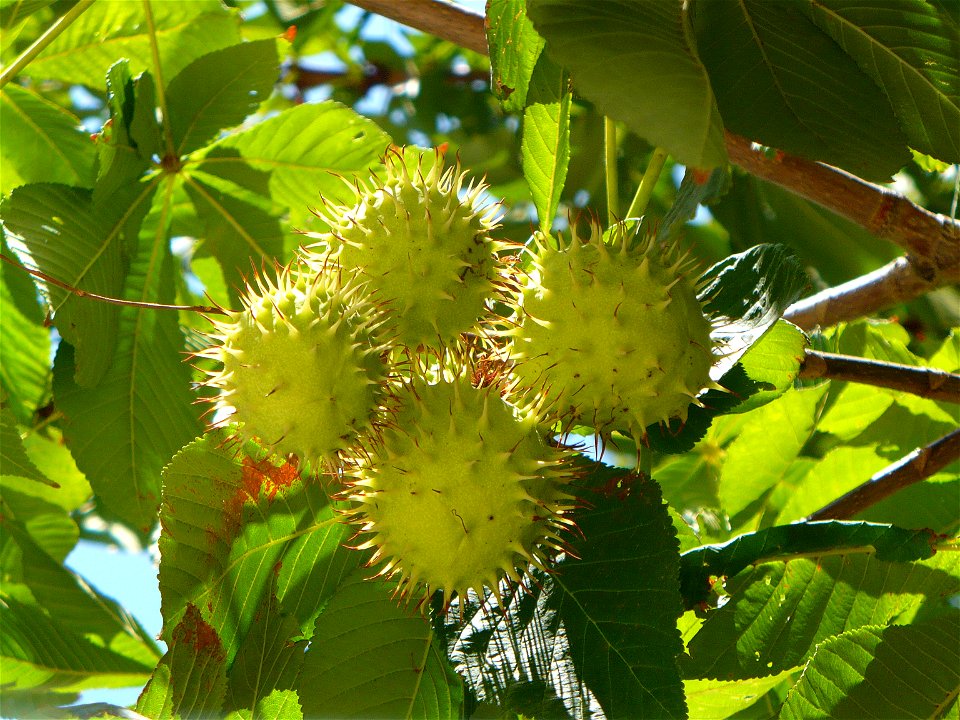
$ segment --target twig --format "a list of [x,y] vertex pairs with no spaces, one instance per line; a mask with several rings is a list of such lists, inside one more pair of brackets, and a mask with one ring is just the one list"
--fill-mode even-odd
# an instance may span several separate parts
[[485,55],[488,51],[484,26],[484,16],[442,0],[351,0],[351,4],[368,11],[373,12],[411,27],[450,41],[463,47]]
[[619,191],[617,157],[618,144],[617,139],[617,129],[615,121],[608,117],[604,117],[605,172],[607,209],[608,224],[612,225],[620,219],[619,208]]
[[638,218],[644,214],[667,158],[669,154],[661,148],[655,147],[646,169],[625,217],[630,218]]
[[105,296],[77,288],[46,274],[41,271],[27,267],[0,253],[0,260],[28,273],[50,284],[60,288],[78,297],[84,297],[116,305],[149,309],[178,310],[208,314],[215,314],[226,315],[230,312],[218,306],[201,306],[171,305],[129,300]]
[[871,477],[868,481],[817,511],[804,520],[808,521],[850,518],[902,489],[925,479],[960,458],[960,428],[921,449],[917,449]]
[[[907,256],[878,271],[828,291],[808,299],[797,305],[790,320],[806,328],[863,316],[960,279],[960,222],[928,211],[896,193],[837,169],[778,152],[771,157],[754,148],[749,139],[726,133],[726,147],[731,161],[753,174],[778,185],[859,224],[876,236],[893,242],[908,250]],[[439,36],[486,55],[483,15],[460,9],[453,10],[445,0],[355,0],[354,4],[427,33]]]
[[903,391],[922,397],[945,402],[960,403],[960,375],[932,368],[919,367],[816,351],[807,349],[799,374],[799,378],[824,378],[854,382]]
[[0,74],[0,88],[4,87],[15,77],[63,32],[84,12],[92,5],[95,0],[78,0],[78,2],[58,19],[8,66]]

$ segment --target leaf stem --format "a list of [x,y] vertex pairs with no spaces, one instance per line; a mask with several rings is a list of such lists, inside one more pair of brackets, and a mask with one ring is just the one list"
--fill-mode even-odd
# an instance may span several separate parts
[[78,2],[58,19],[8,66],[0,73],[0,88],[4,87],[15,77],[96,1],[94,0],[78,0]]
[[84,297],[116,305],[151,309],[174,310],[179,310],[209,314],[227,315],[231,312],[218,306],[199,306],[171,305],[128,300],[106,296],[79,289],[38,270],[27,267],[0,253],[0,260],[28,273],[46,282],[62,289],[78,297]]
[[615,121],[608,117],[604,117],[605,171],[606,182],[607,214],[608,224],[612,225],[619,220],[619,190],[617,166],[617,130]]
[[665,163],[668,153],[660,147],[655,148],[625,218],[640,218],[645,212]]
[[807,349],[799,374],[800,379],[826,378],[835,380],[848,381],[907,392],[921,397],[943,402],[960,403],[960,375],[933,368],[919,367],[817,351]]
[[960,459],[960,430],[955,430],[923,448],[918,448],[874,475],[867,481],[809,516],[805,521],[813,521],[850,518],[903,489],[933,475],[948,465]]
[[156,28],[152,12],[151,0],[142,0],[147,26],[156,83],[157,102],[162,114],[164,136],[166,141],[167,155],[176,158],[176,151],[170,127],[169,117],[165,95],[165,87],[160,59]]

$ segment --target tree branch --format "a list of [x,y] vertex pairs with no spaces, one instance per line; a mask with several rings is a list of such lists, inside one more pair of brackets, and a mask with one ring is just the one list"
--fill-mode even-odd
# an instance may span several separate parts
[[834,519],[848,519],[908,486],[926,479],[956,460],[960,459],[960,428],[922,449],[918,448],[903,458],[877,473],[866,482],[807,517],[805,521],[814,521]]
[[408,26],[450,41],[460,46],[484,55],[488,54],[484,21],[484,16],[453,4],[445,0],[350,0],[352,4],[368,11],[373,12]]
[[936,369],[906,365],[816,351],[807,349],[798,377],[807,379],[820,378],[848,381],[907,392],[922,397],[939,401],[960,403],[960,375]]
[[[726,132],[726,146],[731,161],[751,173],[786,189],[859,224],[876,236],[893,242],[907,250],[906,256],[875,272],[806,299],[788,309],[786,318],[807,329],[867,315],[960,279],[960,222],[923,209],[901,195],[840,170],[779,152],[770,157],[763,151],[755,150],[751,140]],[[353,0],[353,4],[427,33],[441,37],[480,53],[487,54],[483,15],[452,6],[445,0]]]

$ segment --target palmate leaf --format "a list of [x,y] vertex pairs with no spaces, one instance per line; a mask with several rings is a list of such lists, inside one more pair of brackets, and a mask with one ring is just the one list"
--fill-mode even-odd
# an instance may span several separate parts
[[[51,184],[30,184],[16,189],[1,207],[6,227],[26,251],[18,254],[24,264],[82,290],[113,297],[119,295],[124,279],[122,256],[126,235],[137,230],[141,212],[135,216],[105,208],[99,211],[92,206],[92,193],[81,189]],[[99,382],[112,361],[120,313],[116,306],[81,298],[51,284],[42,284],[45,294],[52,307],[56,325],[63,338],[77,349],[76,380],[80,385],[91,386]],[[150,188],[144,188],[143,200],[149,199]]]
[[802,156],[838,165],[870,180],[885,181],[911,159],[888,99],[875,84],[837,44],[806,17],[799,3],[744,0],[738,3],[698,2],[693,17],[700,56],[708,71],[724,124],[732,131]]
[[793,555],[813,555],[835,549],[875,551],[877,559],[902,562],[926,559],[934,554],[933,544],[934,538],[929,530],[913,530],[884,525],[856,522],[827,521],[774,527],[739,536],[723,544],[702,546],[682,554],[680,576],[681,591],[688,608],[708,599],[710,592],[710,577],[715,576],[734,576],[748,566],[776,558],[784,558]]
[[785,720],[884,720],[891,717],[943,718],[960,693],[960,654],[956,640],[960,635],[960,613],[953,610],[928,621],[907,626],[863,627],[826,640],[818,646],[799,681],[789,694],[779,716]]
[[501,102],[504,109],[509,112],[519,112],[525,108],[528,89],[535,67],[543,49],[544,41],[536,31],[526,15],[526,0],[489,0],[486,9],[486,30],[491,68],[491,89]]
[[192,202],[198,218],[205,228],[202,250],[213,255],[219,261],[228,290],[235,303],[243,290],[252,267],[266,267],[276,259],[283,260],[283,233],[280,223],[281,209],[266,196],[219,177],[194,170],[183,174],[183,186]]
[[887,562],[854,550],[815,557],[767,563],[744,570],[725,583],[730,599],[720,608],[710,612],[702,628],[688,644],[689,659],[682,664],[686,678],[743,679],[772,675],[804,663],[818,644],[831,636],[866,625],[909,622],[920,613],[930,615],[945,607],[946,599],[960,589],[959,560],[947,552],[918,563]]
[[[124,307],[120,314],[120,335],[112,365],[98,386],[87,389],[72,381],[73,351],[69,345],[60,345],[54,368],[54,396],[64,415],[64,432],[79,466],[88,478],[99,500],[115,515],[144,533],[153,527],[160,498],[160,470],[178,448],[200,432],[197,409],[191,405],[190,374],[182,356],[183,341],[175,314],[144,307]],[[173,303],[174,299],[174,259],[170,253],[167,230],[171,181],[167,181],[143,227],[122,294],[125,299],[143,302]],[[132,186],[133,202],[141,202],[145,195]]]
[[[148,69],[169,81],[198,56],[239,42],[239,17],[217,0],[141,0],[137,2],[99,2],[92,5],[44,50],[28,67],[25,74],[38,79],[53,79],[95,87],[99,87],[108,68],[119,58],[128,58],[132,75]],[[151,50],[151,35],[156,38],[161,68],[155,67]]]
[[176,156],[184,155],[203,146],[223,130],[239,125],[269,94],[278,78],[279,66],[276,40],[266,39],[232,46],[206,54],[194,61],[170,81],[166,93],[169,129],[172,135]]
[[669,0],[649,0],[639,3],[622,0],[595,0],[585,3],[574,0],[528,0],[528,11],[536,29],[547,40],[546,53],[570,70],[576,88],[603,113],[626,124],[629,128],[654,144],[663,147],[681,163],[698,168],[716,167],[726,162],[722,123],[706,72],[689,41],[685,26],[687,20],[680,4]]
[[320,206],[322,196],[333,202],[345,202],[356,192],[338,176],[349,178],[374,166],[390,144],[390,138],[372,121],[337,103],[330,101],[291,108],[246,130],[231,134],[191,157],[184,166],[187,172],[199,171],[207,175],[216,176],[254,193],[271,197],[288,215],[289,224],[296,229],[309,229],[317,220],[310,210]]
[[287,463],[276,467],[252,442],[243,449],[229,445],[226,435],[212,434],[189,445],[178,454],[164,470],[160,578],[163,614],[170,630],[186,610],[188,603],[197,607],[222,641],[226,663],[229,668],[245,644],[257,643],[247,635],[256,622],[267,622],[258,612],[270,592],[278,596],[278,611],[289,613],[296,621],[298,632],[309,631],[312,620],[344,579],[365,557],[342,546],[352,531],[341,522],[319,482],[302,482],[297,469]]
[[428,619],[400,603],[392,594],[394,587],[383,582],[364,579],[368,572],[359,570],[341,585],[318,618],[310,647],[306,653],[300,680],[300,698],[305,717],[372,718],[387,717],[401,719],[458,717],[463,697],[461,682],[450,666]]
[[[952,163],[960,162],[960,37],[957,12],[917,0],[875,0],[869,3],[858,0],[806,0],[800,4],[804,12],[856,61],[859,66],[883,91],[889,100],[911,146],[940,160]],[[859,127],[873,127],[870,122]]]
[[0,90],[0,124],[3,128],[4,141],[0,150],[0,193],[6,195],[19,185],[35,182],[48,182],[89,188],[93,182],[94,147],[88,135],[79,129],[79,121],[74,115],[30,90],[10,83]]

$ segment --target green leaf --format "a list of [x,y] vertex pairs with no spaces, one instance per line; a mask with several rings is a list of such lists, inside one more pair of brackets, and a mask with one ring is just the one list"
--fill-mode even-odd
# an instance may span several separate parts
[[41,483],[54,488],[59,487],[56,482],[52,481],[41,473],[26,454],[17,426],[16,418],[10,410],[4,407],[0,411],[0,474],[17,476]]
[[[35,411],[45,402],[49,392],[50,330],[43,326],[44,314],[39,304],[37,287],[27,273],[4,263],[0,271],[0,391],[5,406],[13,412],[18,421],[28,426],[33,424]],[[14,257],[6,243],[6,238],[0,235],[0,251],[7,257]]]
[[318,222],[309,209],[320,206],[321,196],[334,203],[351,200],[356,192],[336,176],[349,178],[372,167],[390,144],[390,139],[374,122],[335,102],[324,102],[291,108],[246,130],[230,134],[200,153],[187,164],[188,173],[195,168],[208,175],[218,176],[252,192],[272,197],[289,215],[289,224],[298,229],[309,229]]
[[573,661],[583,682],[591,689],[608,717],[684,717],[686,712],[681,683],[675,662],[683,647],[675,624],[681,609],[677,579],[678,565],[678,542],[657,484],[640,476],[627,489],[627,498],[618,497],[617,491],[596,498],[590,512],[576,519],[585,539],[570,540],[574,556],[561,563],[554,577],[556,590],[546,605],[559,614],[569,640]]
[[135,78],[131,78],[128,60],[120,60],[111,67],[107,75],[107,101],[110,111],[110,120],[98,137],[99,161],[97,182],[94,191],[94,202],[98,203],[110,198],[125,186],[136,181],[150,165],[154,155],[160,153],[160,136],[156,115],[154,82],[152,76],[145,72]]
[[638,3],[627,0],[595,0],[585,3],[575,0],[529,0],[528,12],[537,30],[547,41],[546,51],[558,62],[570,70],[576,88],[604,114],[621,121],[651,144],[665,148],[679,163],[700,168],[710,168],[725,164],[727,160],[723,137],[723,126],[706,72],[691,42],[682,5],[672,0],[648,0]]
[[941,718],[955,700],[960,690],[960,655],[956,639],[960,634],[960,614],[955,610],[929,621],[904,627],[863,627],[826,640],[819,646],[796,686],[790,692],[779,716],[785,720],[883,720],[892,717]]
[[[923,152],[950,163],[960,162],[960,38],[957,13],[919,0],[871,0],[807,0],[801,5],[808,16],[836,42],[882,90],[890,102],[910,145]],[[860,123],[860,128],[873,128],[872,122]]]
[[808,516],[833,499],[841,497],[849,491],[868,481],[874,473],[889,465],[890,461],[877,454],[878,446],[870,445],[865,447],[849,446],[840,446],[832,449],[792,486],[783,488],[784,501],[777,519],[781,522],[791,522]]
[[724,123],[731,131],[798,155],[840,166],[869,179],[884,181],[910,160],[910,155],[887,98],[858,65],[805,15],[800,3],[745,0],[738,3],[697,2],[693,20],[701,59],[708,71]]
[[867,625],[910,622],[918,613],[935,614],[946,606],[946,598],[960,590],[959,561],[948,552],[922,562],[910,563],[886,562],[853,550],[814,557],[767,563],[746,569],[726,582],[728,601],[720,608],[709,613],[703,627],[688,644],[689,659],[683,666],[686,678],[745,679],[775,674],[805,662],[819,643],[842,632]]
[[204,248],[216,257],[220,263],[226,283],[233,296],[237,298],[247,283],[243,279],[249,275],[250,268],[272,264],[274,260],[283,261],[283,235],[280,224],[281,211],[267,198],[232,182],[213,175],[194,171],[183,175],[184,185],[199,218],[204,224]]
[[728,448],[721,474],[720,495],[722,506],[731,516],[731,522],[735,528],[739,523],[735,516],[746,511],[763,500],[765,495],[778,484],[785,481],[793,463],[814,429],[819,406],[827,388],[820,386],[791,392],[752,413],[748,422]]
[[317,620],[310,647],[306,653],[300,681],[300,700],[306,717],[419,718],[458,717],[463,699],[461,681],[451,669],[428,620],[400,604],[392,595],[393,588],[382,582],[364,579],[365,571],[358,571],[339,588]]
[[37,688],[65,691],[104,687],[124,687],[143,683],[150,671],[152,665],[144,665],[97,644],[86,638],[61,619],[45,612],[34,603],[26,586],[7,583],[0,593],[0,624],[5,628],[0,638],[0,671],[3,675],[5,690]]
[[55,0],[3,0],[0,3],[0,28],[7,30],[20,23],[34,13],[53,3]]
[[739,361],[748,378],[757,385],[757,390],[734,408],[733,412],[743,413],[761,406],[778,398],[791,388],[805,356],[804,351],[808,344],[805,334],[796,326],[782,319],[777,321],[761,339],[750,347]]
[[519,112],[525,108],[528,89],[545,41],[540,37],[527,17],[525,0],[489,0],[486,9],[486,31],[491,67],[491,89],[502,104],[504,111]]
[[172,135],[176,155],[184,155],[203,146],[221,131],[238,125],[266,99],[278,78],[279,68],[276,39],[267,39],[230,46],[204,55],[193,62],[171,80],[167,89],[168,126]]
[[8,84],[0,90],[0,124],[3,128],[4,141],[0,150],[0,193],[7,196],[13,188],[27,183],[48,182],[89,188],[93,182],[94,146],[88,135],[79,129],[79,121],[74,115],[30,90],[14,84]]
[[[72,381],[73,349],[62,343],[54,366],[54,396],[65,417],[63,427],[78,465],[84,471],[99,499],[115,515],[144,533],[153,527],[160,498],[160,470],[180,447],[200,432],[197,410],[191,405],[190,372],[182,357],[183,339],[175,314],[146,307],[124,307],[120,313],[120,336],[111,367],[97,387],[85,388]],[[123,290],[123,298],[140,302],[172,303],[174,299],[174,259],[170,253],[167,228],[171,182],[167,182],[156,206],[145,221]],[[151,194],[140,193],[134,185],[133,204],[128,211],[146,213]]]
[[[741,681],[688,680],[684,682],[684,687],[690,718],[739,718],[738,712],[743,711],[755,704],[768,692],[780,686],[789,686],[789,671],[781,674],[764,678]],[[775,712],[769,712],[766,717],[775,717]]]
[[303,712],[301,708],[297,692],[293,690],[275,690],[258,702],[255,717],[265,720],[303,720]]
[[274,690],[281,691],[294,689],[302,666],[307,639],[294,640],[301,632],[295,616],[280,612],[274,593],[268,592],[264,597],[256,614],[257,620],[241,643],[228,674],[227,708],[256,710],[258,703],[262,701]]
[[[199,56],[239,42],[238,15],[228,10],[217,0],[141,0],[141,2],[97,2],[90,7],[45,49],[28,67],[25,74],[38,79],[54,79],[69,83],[83,84],[94,88],[99,87],[108,68],[119,58],[129,58],[131,73],[138,73],[148,69],[157,77],[172,78]],[[160,64],[157,69],[152,53],[152,38],[156,39]],[[144,11],[149,6],[152,22]]]
[[711,576],[734,576],[750,565],[794,555],[815,555],[823,552],[842,549],[875,552],[877,559],[902,562],[926,559],[934,554],[933,542],[934,538],[929,530],[910,530],[892,526],[855,522],[825,521],[774,527],[739,536],[723,544],[702,546],[681,554],[680,575],[681,589],[687,608],[708,600]]
[[163,618],[174,624],[190,603],[197,606],[221,639],[227,662],[232,664],[243,643],[257,643],[249,634],[268,593],[277,592],[280,612],[290,612],[301,628],[309,623],[347,575],[364,560],[364,555],[343,546],[352,531],[340,520],[319,482],[303,483],[296,468],[286,463],[277,468],[252,442],[242,451],[225,445],[227,437],[214,433],[187,446],[164,468],[160,574]]
[[[19,256],[26,265],[82,290],[116,298],[122,287],[124,278],[123,254],[126,234],[136,232],[141,214],[131,215],[116,207],[93,208],[91,191],[51,184],[32,184],[17,188],[3,204],[2,211],[7,230],[18,239],[27,252]],[[77,349],[76,382],[83,386],[96,386],[112,362],[120,314],[117,306],[77,296],[44,281],[42,288],[53,309],[55,322],[62,337]],[[148,199],[153,188],[144,186],[142,199]]]
[[195,718],[200,719],[218,716],[223,705],[227,682],[225,656],[222,644],[214,629],[202,618],[201,613],[194,605],[188,605],[185,613],[168,637],[169,649],[158,665],[137,703],[137,711],[151,718]]
[[558,207],[566,176],[570,154],[570,138],[569,117],[572,94],[569,89],[569,80],[565,71],[551,62],[545,55],[541,55],[533,73],[523,119],[523,136],[521,146],[522,167],[540,220],[540,231],[549,232]]

